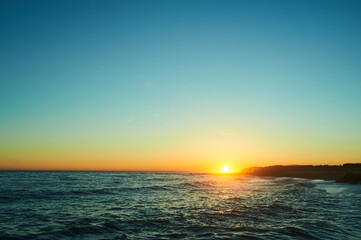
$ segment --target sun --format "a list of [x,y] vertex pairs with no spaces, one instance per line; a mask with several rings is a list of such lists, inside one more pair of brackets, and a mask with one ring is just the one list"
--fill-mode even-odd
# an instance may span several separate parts
[[222,168],[223,172],[225,173],[229,173],[230,169],[228,165],[224,165]]

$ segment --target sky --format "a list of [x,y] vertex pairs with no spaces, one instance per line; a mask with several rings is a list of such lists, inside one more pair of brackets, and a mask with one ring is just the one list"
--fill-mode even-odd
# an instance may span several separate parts
[[72,1],[4,0],[0,5],[0,169],[83,170],[216,171],[226,164],[235,172],[245,167],[281,164],[337,164],[361,162],[361,1],[256,0],[232,1],[157,1]]

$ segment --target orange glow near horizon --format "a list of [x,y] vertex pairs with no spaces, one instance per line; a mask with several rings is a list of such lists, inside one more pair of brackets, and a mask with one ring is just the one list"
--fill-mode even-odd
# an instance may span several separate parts
[[224,164],[220,164],[219,159],[197,158],[193,158],[189,156],[181,156],[170,158],[159,156],[146,157],[128,156],[129,157],[115,156],[88,156],[75,157],[71,156],[60,156],[56,157],[46,156],[29,156],[26,158],[19,157],[15,158],[0,160],[0,170],[56,170],[103,171],[163,171],[186,172],[197,172],[221,174],[235,172],[235,164],[231,165],[227,164],[227,168],[222,169]]
[[[29,139],[25,141],[3,142],[0,146],[0,170],[69,170],[112,171],[171,171],[202,172],[218,174],[236,173],[247,167],[259,166],[301,164],[310,165],[326,164],[333,165],[359,162],[360,150],[349,146],[350,152],[342,152],[337,146],[331,150],[327,148],[293,148],[282,142],[276,144],[271,141],[258,143],[252,138],[234,134],[221,132],[208,135],[204,133],[194,133],[194,135],[182,135],[167,139],[160,138],[153,142],[149,139],[143,139],[126,142],[122,141],[106,141],[87,139],[82,141],[71,138],[63,142]],[[223,167],[228,166],[228,170]]]
[[[233,160],[223,162],[222,158],[198,155],[194,156],[183,154],[175,154],[172,156],[151,155],[147,157],[143,155],[130,155],[126,156],[111,154],[106,155],[96,154],[92,155],[88,154],[74,156],[65,154],[54,157],[46,154],[27,154],[27,156],[23,156],[19,155],[10,157],[0,156],[0,170],[62,170],[118,171],[167,171],[202,172],[218,174],[226,174],[239,172],[244,168],[256,166],[282,165],[297,164],[307,164],[316,165],[324,163],[315,159],[311,159],[307,161],[303,161],[301,157],[292,162],[284,158],[269,158],[263,161],[251,160],[246,163],[244,159],[252,159],[247,157],[237,158],[226,158]],[[331,159],[325,164],[336,165],[345,163]],[[357,158],[353,161],[346,162],[357,162]]]

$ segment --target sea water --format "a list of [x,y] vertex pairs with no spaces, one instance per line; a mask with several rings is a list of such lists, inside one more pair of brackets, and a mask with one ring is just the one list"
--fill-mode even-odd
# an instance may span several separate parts
[[286,178],[271,178],[244,176],[183,173],[115,172],[16,171],[0,171],[0,239],[361,239],[361,185],[338,184],[329,181]]

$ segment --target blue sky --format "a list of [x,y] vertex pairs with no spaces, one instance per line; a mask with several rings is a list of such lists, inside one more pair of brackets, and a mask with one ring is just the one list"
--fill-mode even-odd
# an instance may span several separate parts
[[[361,126],[361,5],[359,1],[276,1],[2,1],[0,9],[0,49],[0,105],[1,157],[10,167],[13,159],[35,158],[52,143],[58,147],[45,155],[50,159],[55,155],[62,157],[60,152],[85,152],[95,144],[101,149],[107,149],[118,158],[138,153],[128,153],[131,148],[142,151],[149,148],[160,149],[170,143],[180,152],[191,139],[222,139],[219,133],[226,132],[239,137],[253,139],[262,153],[244,154],[245,149],[230,156],[233,162],[249,162],[263,165],[277,162],[277,156],[292,158],[301,152],[310,154],[296,161],[321,163],[328,162],[335,163],[342,162],[341,156],[350,161],[360,161]],[[268,151],[260,147],[273,145],[279,149],[272,160],[266,157]],[[163,149],[151,154],[172,157],[178,154]],[[219,154],[227,155],[228,147],[223,147]],[[120,166],[128,165],[127,160],[119,160]],[[78,153],[64,158],[75,159]],[[202,158],[204,151],[195,156]],[[318,145],[322,152],[313,149]],[[233,140],[225,140],[222,146]],[[241,149],[246,146],[234,144]]]

